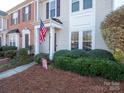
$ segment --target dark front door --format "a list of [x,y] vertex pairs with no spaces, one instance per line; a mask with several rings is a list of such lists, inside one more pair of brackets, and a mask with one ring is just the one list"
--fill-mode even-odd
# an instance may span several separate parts
[[29,35],[27,34],[25,34],[25,48],[28,48],[29,46]]
[[55,42],[54,40],[54,50],[56,53],[57,41],[57,34],[55,32],[54,38]]
[[2,46],[2,38],[0,36],[0,46]]

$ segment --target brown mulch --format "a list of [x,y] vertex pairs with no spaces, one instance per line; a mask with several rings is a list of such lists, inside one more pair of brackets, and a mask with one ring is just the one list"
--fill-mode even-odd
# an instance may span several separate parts
[[106,80],[99,78],[83,77],[79,75],[68,72],[62,71],[63,70],[53,69],[51,66],[49,70],[46,70],[42,68],[41,67],[36,65],[24,72],[16,75],[9,78],[4,79],[0,80],[0,93],[124,93],[124,82],[121,82],[121,86],[119,91],[110,91],[108,87],[104,85],[104,81],[106,81]]

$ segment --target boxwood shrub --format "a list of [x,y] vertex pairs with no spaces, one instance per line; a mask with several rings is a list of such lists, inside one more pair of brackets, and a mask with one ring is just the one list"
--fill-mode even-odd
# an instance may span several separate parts
[[71,52],[68,50],[59,50],[61,51],[56,51],[58,52],[54,53],[53,61],[57,61],[55,60],[60,56],[66,56]]
[[8,58],[12,58],[11,59],[15,57],[16,55],[16,50],[7,50],[9,51],[5,51],[4,57]]
[[39,53],[41,54],[37,54],[34,59],[34,61],[38,64],[42,63],[41,62],[41,59],[44,58],[48,60],[49,60],[49,54],[45,53]]
[[96,50],[92,50],[87,53],[89,53],[89,57],[96,59],[102,59],[111,60],[115,61],[115,59],[112,53],[106,50],[98,49],[94,49]]
[[17,50],[17,47],[13,46],[3,46],[1,50],[4,51],[13,50]]
[[4,52],[2,51],[0,51],[0,57],[4,57]]
[[88,55],[88,53],[84,50],[79,49],[75,49],[75,50],[70,51],[70,54],[69,52],[67,56],[73,58],[74,58],[87,57]]
[[84,76],[84,75],[87,76],[99,76],[107,79],[116,81],[123,80],[124,80],[124,64],[121,64],[114,61],[108,60],[95,59],[87,57],[88,58],[83,58],[73,59],[70,57],[61,56],[57,58],[55,63],[54,64],[55,67],[58,68],[62,69],[62,70],[74,72]]

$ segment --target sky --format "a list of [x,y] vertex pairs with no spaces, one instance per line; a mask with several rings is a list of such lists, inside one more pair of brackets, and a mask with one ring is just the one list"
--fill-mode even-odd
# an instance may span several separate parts
[[0,10],[7,12],[5,11],[7,11],[18,4],[26,0],[0,0]]
[[120,6],[124,4],[124,0],[115,0],[114,6],[115,10],[118,6]]

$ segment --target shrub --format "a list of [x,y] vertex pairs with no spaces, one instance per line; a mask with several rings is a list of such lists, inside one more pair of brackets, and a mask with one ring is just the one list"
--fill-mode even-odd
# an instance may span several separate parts
[[110,49],[114,50],[113,51],[118,48],[119,49],[121,49],[124,53],[124,25],[123,25],[124,23],[122,19],[124,18],[124,6],[123,6],[118,9],[112,12],[106,17],[104,21],[101,25],[101,30],[103,34],[104,40],[105,38],[106,43]]
[[71,52],[68,50],[59,50],[61,51],[56,51],[58,52],[54,53],[53,61],[56,61],[57,57],[62,56],[66,56]]
[[77,50],[72,50],[71,52],[66,55],[69,57],[74,58],[87,57],[88,55],[89,54],[85,51],[80,49],[75,49]]
[[16,50],[7,50],[9,51],[5,51],[4,57],[10,58],[14,58],[16,55]]
[[20,49],[19,49],[16,56],[19,60],[21,62],[25,61],[26,59],[27,57],[28,59],[28,50],[24,48]]
[[0,51],[0,57],[4,57],[4,52],[2,51]]
[[116,81],[123,80],[124,80],[124,64],[121,64],[110,60],[106,60],[96,59],[90,58],[86,57],[88,58],[84,58],[72,59],[73,58],[63,56],[63,57],[61,56],[57,58],[55,63],[54,64],[55,67],[58,68],[63,69],[61,70],[69,71],[80,74],[80,75],[91,76],[99,76],[107,79]]
[[48,60],[49,60],[49,54],[43,53],[39,53],[41,54],[37,54],[34,59],[34,61],[38,64],[42,63],[41,62],[41,59],[44,58]]
[[124,63],[124,52],[119,49],[116,49],[114,53],[114,56],[117,61]]
[[13,46],[3,46],[2,49],[2,51],[15,50],[17,50],[17,47]]
[[111,60],[115,60],[115,58],[114,58],[112,53],[107,51],[108,50],[97,49],[89,51],[89,57],[96,59],[101,59],[106,60],[104,59]]

